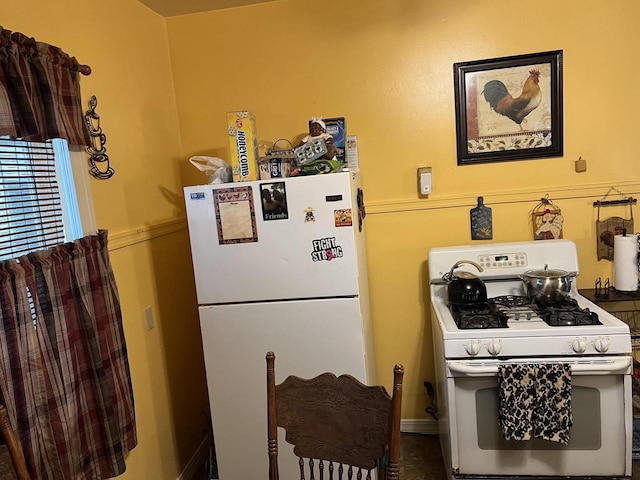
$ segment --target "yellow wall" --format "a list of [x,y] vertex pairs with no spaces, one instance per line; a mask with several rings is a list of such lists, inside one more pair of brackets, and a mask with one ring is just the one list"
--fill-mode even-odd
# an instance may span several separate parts
[[[209,411],[196,303],[181,187],[197,180],[182,155],[164,19],[134,0],[25,0],[4,7],[1,26],[58,46],[92,68],[92,75],[80,79],[85,108],[91,95],[97,95],[97,109],[107,141],[106,146],[115,174],[110,180],[92,180],[91,185],[98,226],[109,231],[110,254],[120,294],[134,392],[139,444],[127,458],[127,472],[120,478],[135,480],[177,479],[205,438],[206,422],[200,411]],[[148,307],[152,308],[156,327],[147,332],[143,312]]]
[[[204,422],[199,412],[208,408],[181,187],[206,180],[185,160],[196,153],[227,157],[225,111],[250,108],[258,117],[258,136],[265,141],[304,135],[309,116],[347,116],[349,132],[358,135],[368,217],[366,221],[375,344],[379,379],[388,386],[393,363],[403,363],[407,371],[403,418],[425,419],[426,396],[421,382],[433,379],[429,305],[424,275],[427,249],[435,245],[470,243],[468,211],[480,194],[494,211],[494,241],[517,241],[531,239],[528,213],[547,192],[565,214],[565,237],[577,241],[582,269],[578,285],[589,286],[597,275],[610,276],[610,263],[596,260],[593,203],[614,186],[631,196],[640,193],[640,165],[634,142],[640,98],[634,93],[640,67],[633,61],[640,34],[634,22],[640,10],[631,0],[564,2],[540,0],[530,7],[503,0],[373,0],[277,1],[233,9],[163,19],[134,0],[24,0],[3,10],[2,26],[59,46],[93,68],[93,74],[80,83],[85,101],[95,93],[115,176],[107,181],[91,181],[98,225],[110,231],[111,255],[120,292],[133,379],[140,443],[127,460],[125,479],[175,479],[203,439]],[[555,49],[564,49],[565,156],[561,158],[457,167],[452,63]],[[434,192],[428,199],[417,198],[416,166],[433,166]],[[147,332],[142,311],[149,305],[153,309],[157,327]],[[577,175],[572,165],[579,155],[587,159],[588,171]],[[628,216],[624,209],[611,208],[602,214]]]
[[[597,275],[611,276],[609,261],[596,261],[595,212],[592,204],[614,186],[630,196],[640,191],[640,166],[635,139],[640,98],[634,94],[640,67],[633,60],[640,33],[632,20],[640,15],[640,7],[628,0],[568,2],[540,0],[531,5],[500,0],[325,0],[321,3],[296,0],[283,0],[247,7],[169,18],[167,22],[181,136],[184,155],[207,154],[227,158],[225,111],[247,108],[257,115],[258,136],[261,140],[294,139],[305,133],[309,116],[346,116],[349,133],[358,135],[362,176],[368,210],[367,245],[378,378],[389,387],[393,363],[402,362],[406,368],[403,418],[423,419],[427,398],[422,381],[433,379],[431,328],[425,274],[427,250],[433,246],[470,243],[469,212],[480,194],[494,210],[494,241],[520,241],[532,239],[529,213],[546,193],[559,205],[565,217],[564,237],[577,241],[582,271],[577,284],[589,287]],[[564,50],[564,157],[458,167],[456,161],[453,63],[552,50]],[[417,197],[416,168],[422,164],[433,166],[433,194],[425,200]],[[612,215],[629,216],[629,210],[611,206],[602,212],[603,219]],[[587,160],[588,172],[576,174],[573,163],[581,156]]]

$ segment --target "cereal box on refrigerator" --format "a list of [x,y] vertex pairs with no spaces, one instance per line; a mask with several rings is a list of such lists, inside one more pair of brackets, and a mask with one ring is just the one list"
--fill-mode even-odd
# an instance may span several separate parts
[[258,157],[258,144],[256,132],[256,124],[254,115],[250,112],[246,110],[227,112],[227,118],[231,164],[234,182],[250,181],[259,179],[258,167],[257,163]]

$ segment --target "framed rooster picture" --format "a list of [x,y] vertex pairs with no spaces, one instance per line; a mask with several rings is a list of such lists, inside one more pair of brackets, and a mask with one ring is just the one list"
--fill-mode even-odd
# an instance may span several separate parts
[[563,156],[562,64],[562,50],[467,62],[455,63],[454,70],[458,165]]

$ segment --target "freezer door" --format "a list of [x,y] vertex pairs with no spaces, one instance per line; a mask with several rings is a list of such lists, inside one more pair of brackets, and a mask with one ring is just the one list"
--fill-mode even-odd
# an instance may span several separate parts
[[[356,173],[343,172],[334,174],[278,179],[268,181],[186,187],[185,194],[194,270],[199,304],[213,304],[268,300],[318,298],[358,295],[366,271],[363,232],[359,226],[363,210],[358,208],[359,177]],[[286,212],[275,213],[263,205],[263,191],[274,192],[274,183],[281,183],[276,188],[286,202]]]
[[[336,374],[349,373],[365,383],[374,383],[372,358],[370,333],[362,316],[358,298],[347,299],[279,302],[200,307],[200,317],[210,403],[220,480],[257,479],[266,478],[268,470],[266,383],[266,353],[272,350],[276,355],[276,382],[281,383],[289,374],[309,378],[328,371]],[[280,428],[279,451],[280,479],[287,480],[297,478],[297,461]]]

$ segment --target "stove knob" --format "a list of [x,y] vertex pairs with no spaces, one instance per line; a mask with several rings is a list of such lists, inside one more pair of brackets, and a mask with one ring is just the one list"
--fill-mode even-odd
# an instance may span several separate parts
[[475,340],[471,340],[465,347],[466,352],[471,356],[475,356],[479,353],[480,349],[480,344]]
[[572,341],[571,346],[572,350],[576,353],[581,354],[585,352],[587,346],[585,341],[581,339],[576,339]]
[[487,348],[488,352],[493,356],[497,356],[500,352],[502,347],[501,342],[497,340],[493,340],[488,343]]
[[609,349],[609,342],[606,340],[602,338],[598,338],[594,343],[595,350],[601,353],[606,353]]

